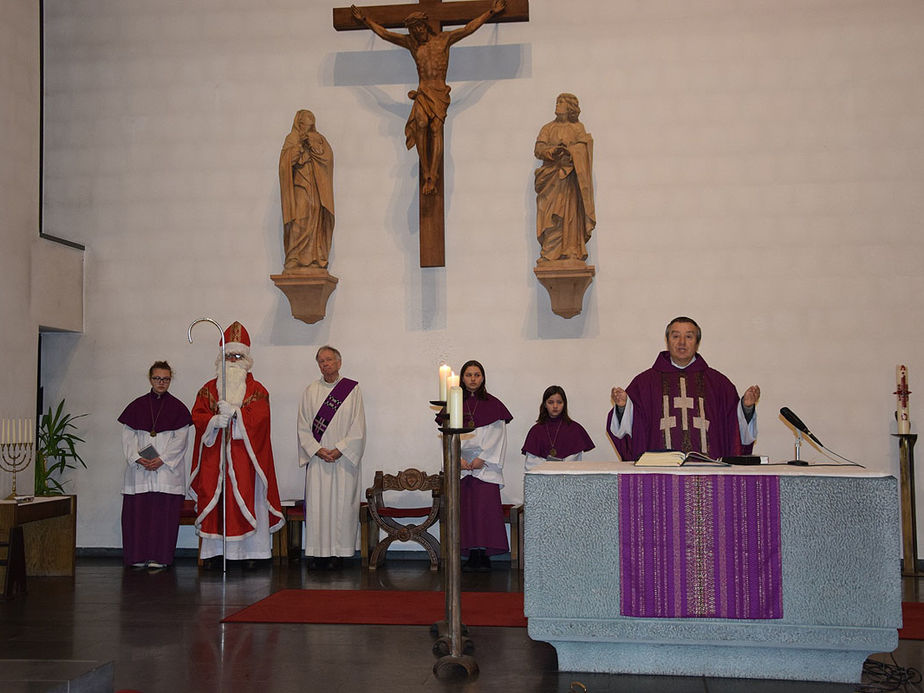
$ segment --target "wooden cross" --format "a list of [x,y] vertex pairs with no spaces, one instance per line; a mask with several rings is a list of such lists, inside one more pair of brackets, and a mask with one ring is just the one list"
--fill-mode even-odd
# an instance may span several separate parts
[[[419,176],[419,238],[421,267],[445,267],[443,155],[442,148],[442,123],[438,121],[438,132],[433,133],[439,143],[434,155],[436,163],[430,176],[426,175],[424,144],[418,142],[417,148],[421,162]],[[425,12],[428,24],[433,34],[441,34],[443,26],[466,25],[492,8],[495,0],[459,0],[448,2],[441,0],[420,0],[416,3],[373,6],[359,8],[365,17],[386,29],[405,27],[405,21],[413,12]],[[506,7],[503,12],[488,19],[489,23],[529,21],[528,0],[506,0]],[[355,17],[351,7],[333,9],[333,26],[337,31],[358,30],[370,28],[381,36],[382,34]],[[439,59],[435,55],[420,57],[409,46],[404,45],[416,59],[421,86],[438,82],[431,73],[439,70]],[[425,59],[431,60],[431,65],[422,67],[420,62]],[[444,67],[448,67],[448,49],[447,45]],[[445,68],[441,82],[445,86]]]

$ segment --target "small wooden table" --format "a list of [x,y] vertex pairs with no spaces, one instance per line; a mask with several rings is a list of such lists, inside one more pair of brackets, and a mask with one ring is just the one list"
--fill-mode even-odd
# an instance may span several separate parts
[[[74,576],[76,537],[76,495],[48,497],[37,497],[30,502],[0,501],[0,541],[8,541],[13,528],[21,528],[24,544],[25,576]],[[14,575],[23,567],[12,564],[0,568],[0,586],[4,591],[4,596],[9,596],[6,574]],[[22,559],[11,553],[10,560],[14,562]]]

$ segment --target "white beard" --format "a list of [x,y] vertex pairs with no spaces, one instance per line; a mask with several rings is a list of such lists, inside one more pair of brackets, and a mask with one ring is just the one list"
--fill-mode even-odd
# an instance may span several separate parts
[[[227,382],[225,385],[225,400],[234,406],[240,407],[243,401],[246,391],[246,380],[252,361],[248,358],[237,362],[226,362]],[[219,362],[217,372],[217,380],[216,384],[219,395],[221,397],[222,385],[222,377],[220,364]]]

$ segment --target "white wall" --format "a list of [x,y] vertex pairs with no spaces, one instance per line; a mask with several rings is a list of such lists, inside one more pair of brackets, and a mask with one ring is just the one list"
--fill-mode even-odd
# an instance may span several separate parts
[[[85,335],[50,336],[44,358],[48,402],[65,396],[75,412],[88,412],[84,454],[91,468],[72,477],[80,497],[79,546],[119,546],[120,467],[117,417],[125,403],[146,390],[146,369],[154,359],[167,358],[178,370],[172,391],[188,403],[212,372],[217,333],[201,325],[188,345],[186,327],[201,316],[243,321],[254,338],[255,375],[271,391],[276,459],[283,496],[299,496],[302,476],[295,465],[294,417],[301,390],[316,375],[315,348],[331,342],[344,352],[344,374],[361,381],[369,423],[364,475],[411,466],[438,469],[440,448],[427,401],[435,397],[437,365],[477,358],[486,365],[488,386],[511,409],[505,499],[522,498],[521,445],[548,383],[566,387],[572,415],[586,425],[598,447],[587,458],[613,459],[603,428],[611,385],[624,384],[654,360],[666,322],[678,313],[697,317],[705,332],[701,353],[740,387],[761,384],[759,453],[788,460],[794,438],[776,412],[790,405],[831,448],[877,469],[897,470],[893,414],[895,364],[908,364],[912,391],[924,381],[921,205],[924,163],[924,4],[910,0],[696,0],[680,3],[621,0],[532,0],[530,22],[487,27],[455,48],[446,154],[447,267],[421,270],[417,265],[416,154],[405,150],[403,129],[416,76],[410,57],[366,32],[334,32],[329,0],[167,2],[163,0],[46,0],[46,229],[87,245]],[[579,95],[583,122],[595,139],[596,230],[588,249],[597,271],[580,315],[568,321],[551,314],[546,292],[535,279],[534,140],[562,90]],[[283,267],[277,167],[280,147],[298,108],[310,108],[335,152],[336,225],[331,270],[340,280],[323,321],[310,327],[291,318],[286,300],[268,278]]]
[[[0,0],[0,249],[0,350],[6,363],[0,386],[0,418],[35,418],[37,330],[30,313],[30,248],[38,234],[39,196],[38,174],[40,121],[39,40],[39,13],[35,0]],[[17,477],[17,492],[29,492],[33,486],[31,469]],[[10,492],[11,476],[3,471],[0,475],[0,499]]]

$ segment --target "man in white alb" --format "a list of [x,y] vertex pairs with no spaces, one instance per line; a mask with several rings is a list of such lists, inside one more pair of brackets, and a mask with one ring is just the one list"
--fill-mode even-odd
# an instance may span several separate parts
[[309,569],[337,569],[342,567],[342,557],[352,557],[358,545],[358,511],[360,500],[361,460],[365,444],[365,418],[361,391],[356,381],[341,377],[340,372],[342,362],[340,351],[330,346],[324,346],[317,351],[316,358],[322,377],[309,385],[304,391],[298,415],[299,466],[306,466],[305,506],[306,532],[305,554],[309,559]]

